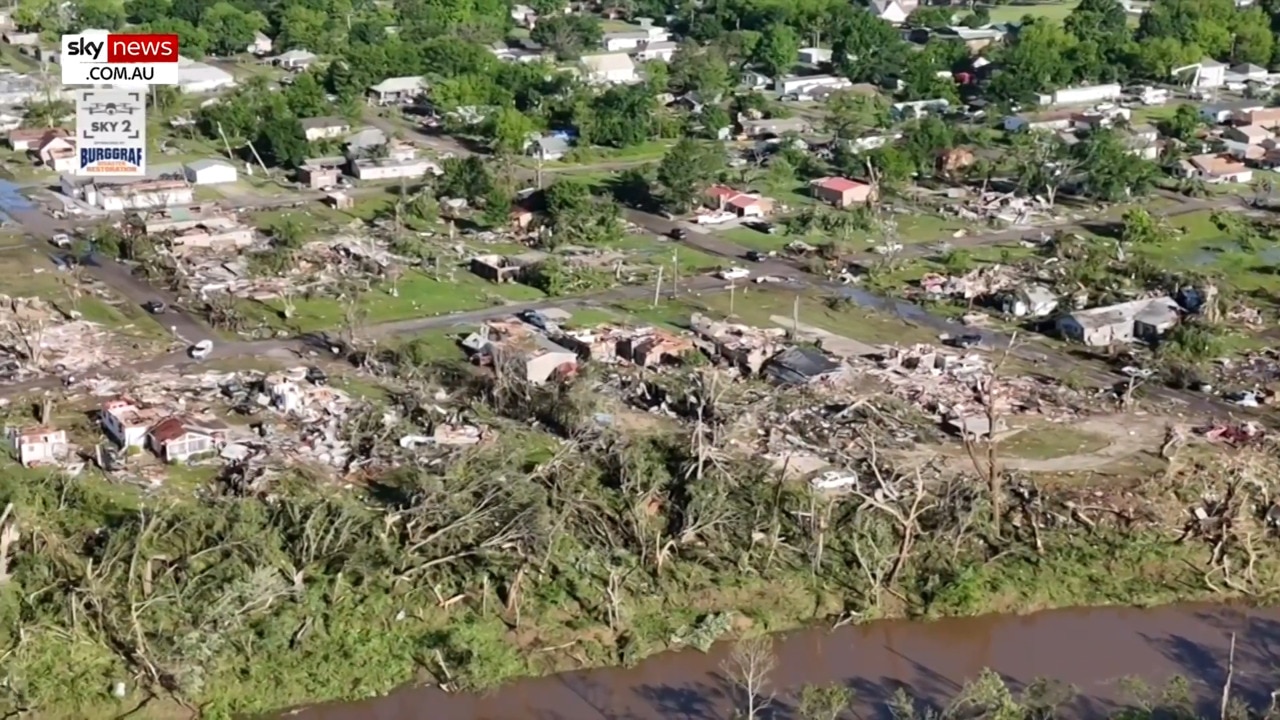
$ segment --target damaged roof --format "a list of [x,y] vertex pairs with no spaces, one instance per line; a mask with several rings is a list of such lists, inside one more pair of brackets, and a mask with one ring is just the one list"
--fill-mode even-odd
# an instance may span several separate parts
[[794,346],[783,351],[769,360],[763,371],[776,381],[785,384],[802,384],[839,373],[842,365],[815,348],[803,346]]

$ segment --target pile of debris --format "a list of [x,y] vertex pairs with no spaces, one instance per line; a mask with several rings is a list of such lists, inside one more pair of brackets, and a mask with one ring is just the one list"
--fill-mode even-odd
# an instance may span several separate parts
[[108,366],[129,356],[130,348],[102,325],[80,319],[79,313],[73,310],[64,310],[40,298],[13,298],[0,295],[0,381],[19,381],[54,372],[69,374],[95,367]]

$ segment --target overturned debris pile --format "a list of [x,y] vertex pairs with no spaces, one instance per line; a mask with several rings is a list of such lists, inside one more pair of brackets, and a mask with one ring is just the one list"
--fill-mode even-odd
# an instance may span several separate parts
[[0,380],[18,381],[52,373],[73,373],[96,367],[110,366],[124,359],[132,359],[130,348],[102,325],[80,319],[78,312],[62,309],[40,298],[17,298],[0,296]]

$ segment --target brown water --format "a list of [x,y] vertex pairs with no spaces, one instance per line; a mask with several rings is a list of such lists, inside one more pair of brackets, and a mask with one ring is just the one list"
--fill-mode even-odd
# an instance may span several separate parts
[[[989,616],[928,622],[886,621],[828,631],[813,629],[776,637],[777,668],[772,675],[775,719],[791,718],[792,694],[805,683],[840,682],[856,690],[863,719],[883,713],[884,701],[902,686],[918,698],[944,700],[984,668],[992,668],[1017,685],[1042,677],[1069,682],[1081,692],[1076,706],[1082,716],[1097,716],[1127,697],[1118,681],[1130,676],[1160,683],[1177,674],[1188,679],[1214,717],[1226,670],[1231,634],[1237,635],[1234,687],[1239,698],[1265,704],[1271,691],[1280,687],[1280,608],[1254,609],[1183,605],[1149,609],[1102,608],[1052,611],[1023,616]],[[405,720],[420,718],[461,720],[721,720],[729,716],[729,688],[719,667],[729,647],[721,643],[706,654],[694,650],[659,654],[632,668],[606,668],[517,681],[485,694],[448,694],[435,689],[406,689],[383,698],[308,708],[293,715],[308,720]]]

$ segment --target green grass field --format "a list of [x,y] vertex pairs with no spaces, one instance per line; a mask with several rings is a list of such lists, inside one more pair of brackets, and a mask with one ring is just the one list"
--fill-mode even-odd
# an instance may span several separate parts
[[1077,2],[1068,2],[1064,3],[1025,3],[987,6],[992,23],[1019,23],[1024,16],[1029,15],[1039,18],[1046,18],[1061,21],[1075,8]]

